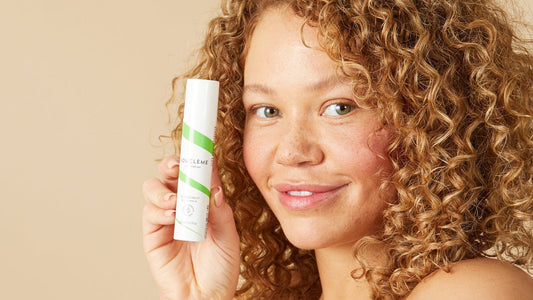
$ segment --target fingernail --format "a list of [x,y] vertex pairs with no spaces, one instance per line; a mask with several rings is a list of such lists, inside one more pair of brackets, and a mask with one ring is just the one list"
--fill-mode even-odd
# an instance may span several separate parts
[[174,167],[179,166],[179,162],[175,160],[171,160],[173,161],[169,161],[167,165],[169,169],[173,169]]
[[163,199],[166,201],[170,201],[173,196],[177,194],[174,193],[169,193],[165,195],[164,195]]
[[224,201],[223,197],[222,188],[219,186],[217,186],[214,191],[214,198],[215,206],[217,207],[221,207]]
[[171,216],[175,214],[175,210],[166,210],[164,213],[165,216]]

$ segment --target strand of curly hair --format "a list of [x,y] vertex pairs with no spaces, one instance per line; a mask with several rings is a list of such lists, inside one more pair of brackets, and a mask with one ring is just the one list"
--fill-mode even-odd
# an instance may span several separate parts
[[[221,15],[212,21],[195,67],[173,81],[173,87],[184,78],[204,78],[218,80],[220,84],[219,111],[215,151],[227,200],[233,209],[240,238],[243,282],[236,293],[237,297],[250,299],[311,299],[320,297],[321,288],[313,252],[293,247],[285,237],[277,220],[266,204],[244,167],[242,143],[245,116],[241,98],[247,43],[263,11],[273,6],[285,6],[306,19],[306,26],[317,27],[322,48],[345,74],[352,79],[355,100],[378,109],[382,125],[393,127],[394,138],[387,152],[395,170],[383,186],[393,184],[397,191],[397,199],[383,214],[383,230],[354,244],[354,258],[362,267],[351,273],[354,278],[365,278],[371,283],[374,299],[395,299],[407,295],[421,279],[437,269],[447,270],[453,262],[476,257],[493,257],[529,268],[533,265],[533,115],[531,104],[533,84],[533,56],[529,53],[525,42],[516,36],[505,12],[490,0],[371,0],[333,1],[229,0],[223,2]],[[388,249],[388,263],[382,266],[371,265],[365,258],[365,252],[377,243]],[[170,134],[175,145],[179,144],[181,129],[179,123]],[[169,104],[176,102],[174,89]],[[183,106],[173,113],[182,116]]]

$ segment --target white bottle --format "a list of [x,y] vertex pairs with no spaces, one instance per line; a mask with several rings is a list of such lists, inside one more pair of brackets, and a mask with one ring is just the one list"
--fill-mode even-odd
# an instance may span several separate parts
[[210,193],[211,176],[212,172],[214,139],[218,104],[219,82],[210,80],[194,79],[187,79],[180,157],[179,178],[177,192],[176,214],[174,232],[174,239],[188,241],[204,241],[206,235]]

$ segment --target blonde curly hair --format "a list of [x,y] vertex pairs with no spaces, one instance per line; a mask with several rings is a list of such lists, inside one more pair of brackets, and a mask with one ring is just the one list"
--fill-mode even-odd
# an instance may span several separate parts
[[[393,184],[397,192],[397,201],[383,212],[383,230],[356,242],[354,250],[355,259],[363,266],[351,273],[354,278],[366,278],[371,285],[374,299],[395,299],[407,295],[420,280],[437,269],[448,270],[451,263],[475,257],[493,257],[529,268],[533,265],[533,113],[531,105],[533,86],[533,56],[528,52],[527,43],[517,37],[505,12],[490,0],[225,0],[222,5],[222,14],[211,21],[203,47],[199,52],[196,66],[173,81],[173,85],[185,78],[206,78],[220,81],[219,109],[215,151],[227,200],[232,207],[241,241],[241,275],[244,280],[235,295],[240,298],[263,299],[311,299],[320,297],[321,289],[313,251],[298,249],[288,242],[279,224],[245,169],[242,146],[245,113],[242,102],[243,72],[248,41],[263,11],[276,6],[288,6],[310,26],[317,27],[323,49],[345,74],[359,83],[353,88],[356,101],[364,100],[379,111],[381,124],[391,128],[395,136],[387,152],[395,170],[383,185]],[[388,263],[383,266],[374,266],[365,260],[363,252],[374,244],[384,245],[388,251]],[[170,135],[177,150],[182,126],[177,124]],[[181,105],[176,114],[181,118],[184,109]],[[173,96],[169,103],[178,103],[173,90]]]

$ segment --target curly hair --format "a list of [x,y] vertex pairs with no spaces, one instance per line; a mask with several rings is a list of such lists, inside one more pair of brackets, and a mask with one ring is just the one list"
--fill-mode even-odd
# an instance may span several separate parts
[[[245,169],[242,147],[245,113],[242,102],[243,73],[248,41],[263,11],[275,6],[286,6],[305,19],[305,24],[317,28],[323,50],[357,86],[353,86],[355,100],[367,99],[378,112],[381,123],[390,127],[394,135],[387,152],[395,170],[383,185],[392,184],[397,192],[397,200],[383,212],[383,230],[354,244],[354,257],[362,267],[352,272],[353,278],[366,278],[371,285],[374,299],[395,299],[407,295],[425,276],[438,269],[448,270],[451,263],[475,257],[493,257],[529,268],[533,265],[533,112],[531,105],[533,86],[533,57],[528,51],[527,42],[518,38],[506,13],[491,0],[225,0],[222,5],[222,14],[211,21],[204,44],[198,53],[198,62],[195,67],[173,81],[173,95],[168,103],[180,103],[174,96],[176,81],[191,77],[218,80],[220,84],[219,109],[215,151],[227,200],[232,208],[241,241],[241,274],[243,281],[235,296],[256,299],[311,299],[320,297],[321,289],[313,250],[299,250],[287,240],[279,224]],[[386,265],[374,266],[365,260],[363,253],[374,244],[384,245],[389,257]],[[177,148],[182,129],[178,123],[170,135]],[[183,108],[169,113],[182,117]]]

